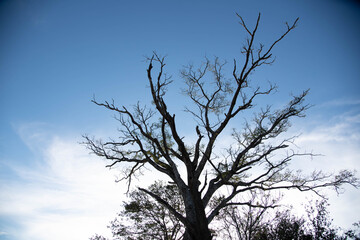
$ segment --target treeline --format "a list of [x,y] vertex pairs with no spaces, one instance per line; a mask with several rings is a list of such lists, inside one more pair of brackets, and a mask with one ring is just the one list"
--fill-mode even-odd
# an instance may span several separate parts
[[[304,208],[304,215],[298,216],[292,212],[290,208],[282,206],[278,204],[280,198],[262,194],[254,191],[249,196],[249,204],[242,206],[229,206],[223,209],[216,218],[216,220],[210,227],[213,235],[213,239],[234,240],[360,240],[360,222],[354,223],[353,228],[346,230],[341,229],[332,224],[332,220],[329,215],[327,199],[318,200],[314,202],[309,202]],[[112,240],[182,240],[185,232],[185,228],[181,222],[170,213],[168,209],[155,201],[147,194],[139,190],[129,193],[129,201],[123,202],[122,210],[118,214],[117,218],[112,221],[109,226],[112,232]],[[184,214],[184,207],[179,193],[176,186],[172,184],[166,184],[162,182],[157,182],[148,188],[148,190],[160,196],[179,212]],[[111,240],[99,235],[95,234],[90,240]],[[222,200],[220,195],[210,206],[216,206],[217,202]]]

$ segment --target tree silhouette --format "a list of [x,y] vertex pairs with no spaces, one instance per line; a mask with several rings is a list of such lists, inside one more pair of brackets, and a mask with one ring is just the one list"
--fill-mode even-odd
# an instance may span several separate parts
[[349,240],[353,239],[355,240],[360,239],[356,235],[356,229],[349,230],[342,234],[339,228],[332,225],[332,220],[329,215],[327,207],[329,206],[325,198],[315,202],[311,201],[305,206],[307,214],[307,218],[292,215],[290,210],[281,211],[277,211],[275,218],[261,223],[253,238],[249,238],[249,240],[286,240],[290,239],[297,240]]
[[[339,240],[360,240],[359,228],[359,223],[353,223],[355,228],[344,231],[332,224],[328,209],[329,204],[325,198],[315,202],[311,200],[305,206],[307,217],[294,215],[289,207],[278,204],[281,196],[275,197],[269,194],[263,195],[253,191],[249,196],[249,201],[255,205],[260,203],[265,207],[241,206],[229,206],[222,209],[211,226],[214,238],[224,240]],[[122,211],[118,212],[118,217],[111,222],[109,227],[113,234],[113,240],[138,240],[136,239],[149,240],[155,239],[164,240],[182,240],[185,229],[181,222],[169,213],[167,208],[153,200],[148,194],[140,190],[134,190],[129,195],[131,200],[123,202]],[[160,196],[170,202],[170,204],[180,212],[184,212],[184,207],[181,199],[180,193],[176,190],[176,186],[159,181],[151,185],[148,190]],[[108,240],[105,237],[95,234],[90,240]],[[216,205],[218,200],[214,199],[209,205]]]
[[[297,26],[298,18],[291,24],[286,24],[286,30],[268,46],[262,44],[255,46],[255,40],[260,20],[260,13],[254,28],[250,29],[239,14],[240,24],[247,35],[246,42],[241,51],[242,61],[234,59],[230,79],[224,75],[225,63],[216,58],[212,61],[206,59],[204,64],[198,68],[191,65],[185,67],[181,73],[186,85],[184,92],[193,104],[185,109],[195,120],[194,132],[197,137],[195,143],[187,142],[177,126],[184,120],[178,121],[165,101],[168,86],[172,81],[170,76],[165,73],[165,58],[155,53],[148,60],[147,76],[152,98],[152,106],[142,106],[138,103],[132,110],[124,106],[118,106],[113,102],[99,102],[94,99],[94,103],[115,112],[120,126],[118,140],[103,141],[85,135],[85,144],[94,153],[111,161],[107,166],[121,165],[126,168],[124,177],[130,185],[133,177],[147,166],[157,172],[168,176],[177,187],[185,208],[185,213],[180,212],[159,195],[144,188],[139,188],[168,209],[186,228],[185,239],[192,240],[210,240],[212,236],[209,225],[224,207],[242,205],[252,206],[251,202],[235,201],[234,197],[252,190],[264,192],[282,189],[294,189],[319,193],[319,189],[325,187],[334,187],[336,191],[344,184],[348,183],[357,186],[359,182],[352,171],[344,170],[335,175],[315,171],[308,175],[288,169],[289,162],[296,156],[311,156],[311,153],[300,153],[291,149],[294,138],[282,138],[281,133],[287,131],[290,125],[290,120],[295,117],[304,117],[309,105],[304,103],[308,90],[293,97],[285,107],[275,110],[269,106],[265,106],[255,114],[253,118],[241,124],[239,116],[254,109],[255,104],[260,96],[269,96],[277,87],[271,84],[265,88],[256,86],[250,79],[257,68],[274,63],[272,49]],[[226,134],[225,130],[235,125],[239,127],[232,131],[233,142],[221,155],[214,150],[219,137]],[[221,200],[210,210],[209,202],[215,197]],[[154,66],[158,68],[157,74],[153,74]],[[185,168],[185,174],[180,173]]]
[[[112,231],[114,239],[125,239],[130,240],[134,239],[153,240],[178,240],[182,239],[184,232],[184,228],[180,221],[171,214],[167,208],[160,204],[158,204],[148,195],[142,191],[138,190],[130,193],[130,201],[123,204],[123,210],[119,213],[117,218],[111,222],[110,228]],[[180,195],[175,185],[166,185],[162,182],[156,182],[150,186],[148,190],[165,200],[178,212],[183,213],[184,210]]]
[[[268,223],[265,219],[268,219],[271,212],[271,210],[282,206],[278,204],[281,198],[280,196],[275,197],[268,193],[265,194],[259,191],[251,191],[247,197],[248,205],[238,206],[229,206],[222,209],[219,214],[216,218],[216,225],[218,226],[216,232],[219,233],[217,239],[228,240],[251,240],[259,238],[266,228]],[[215,202],[216,205],[216,199]]]

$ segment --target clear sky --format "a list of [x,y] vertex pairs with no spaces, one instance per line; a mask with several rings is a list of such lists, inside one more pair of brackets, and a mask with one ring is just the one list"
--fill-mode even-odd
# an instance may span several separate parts
[[[252,27],[260,11],[262,15],[259,31],[259,40],[265,44],[269,43],[285,30],[285,23],[300,18],[298,26],[274,51],[276,62],[253,75],[255,81],[271,81],[279,86],[278,95],[274,96],[272,104],[276,106],[287,102],[291,93],[295,94],[310,88],[309,103],[315,106],[308,111],[307,118],[295,122],[290,132],[300,134],[299,146],[326,155],[305,164],[298,163],[298,167],[323,168],[331,171],[346,168],[359,169],[360,145],[360,5],[351,0],[302,0],[246,1],[242,0],[214,1],[174,1],[156,0],[150,1],[50,0],[1,0],[0,5],[0,239],[39,239],[86,239],[96,232],[109,235],[106,226],[120,208],[124,190],[124,183],[115,184],[116,172],[104,168],[105,163],[91,155],[80,144],[82,134],[105,136],[113,135],[116,126],[111,114],[89,102],[95,94],[98,100],[114,100],[121,105],[129,105],[149,99],[147,84],[145,56],[150,56],[154,50],[160,54],[167,55],[167,71],[173,75],[174,83],[168,98],[175,112],[184,107],[179,104],[181,81],[178,70],[188,63],[199,64],[204,57],[217,56],[230,62],[235,58],[240,59],[240,51],[245,36],[234,13],[239,13]],[[360,192],[348,188],[343,195],[330,194],[331,210],[336,224],[347,227],[360,218]],[[184,128],[184,135],[193,130]],[[181,120],[185,125],[189,118]]]

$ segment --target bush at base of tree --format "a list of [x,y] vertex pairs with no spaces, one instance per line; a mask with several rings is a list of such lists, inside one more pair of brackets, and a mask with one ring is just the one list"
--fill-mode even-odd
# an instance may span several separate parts
[[355,222],[354,226],[358,230],[349,230],[344,233],[341,233],[341,229],[332,225],[332,220],[329,215],[327,208],[329,205],[325,199],[316,202],[314,206],[311,201],[306,207],[307,218],[294,216],[289,210],[281,211],[277,211],[274,220],[262,223],[261,227],[250,240],[360,240],[359,224]]
[[[308,205],[305,207],[307,216],[296,216],[288,209],[283,210],[279,208],[271,218],[271,214],[279,199],[268,195],[259,196],[255,191],[250,197],[250,202],[255,203],[260,203],[267,208],[260,208],[253,205],[240,207],[236,206],[226,207],[217,217],[216,225],[211,225],[216,229],[212,231],[214,239],[223,240],[360,240],[360,222],[354,224],[355,229],[348,230],[344,233],[340,232],[340,228],[332,226],[332,220],[329,215],[328,207],[329,205],[325,199],[314,202],[310,201]],[[115,220],[111,221],[109,228],[111,229],[113,236],[112,240],[180,240],[184,239],[185,227],[163,206],[155,201],[147,194],[143,191],[137,190],[129,194],[130,200],[123,203],[123,208],[120,212]],[[181,197],[175,185],[162,182],[157,182],[149,186],[148,190],[161,196],[169,202],[180,212],[184,212],[184,207],[180,199]],[[89,240],[109,240],[104,237],[96,234]]]

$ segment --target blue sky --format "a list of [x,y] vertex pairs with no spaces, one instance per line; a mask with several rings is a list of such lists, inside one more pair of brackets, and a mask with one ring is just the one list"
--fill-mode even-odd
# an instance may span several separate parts
[[[360,5],[355,1],[311,0],[239,1],[115,1],[83,0],[73,1],[19,0],[0,1],[0,235],[0,239],[86,239],[96,232],[107,234],[106,225],[115,215],[123,198],[124,185],[114,184],[115,172],[104,169],[104,162],[89,155],[86,149],[78,144],[85,133],[101,136],[113,135],[116,125],[110,113],[90,103],[94,94],[98,100],[114,100],[121,105],[130,105],[139,101],[146,102],[149,98],[147,85],[145,56],[150,56],[154,51],[167,56],[167,71],[173,75],[174,83],[170,89],[168,100],[175,112],[184,108],[179,103],[181,83],[179,72],[183,65],[190,63],[199,64],[205,56],[210,58],[217,56],[231,63],[234,58],[240,59],[240,52],[245,35],[234,12],[238,13],[252,26],[260,11],[262,15],[258,38],[265,44],[269,43],[285,30],[285,23],[300,18],[298,26],[274,51],[277,61],[254,74],[254,81],[271,81],[279,86],[278,94],[272,98],[274,106],[287,102],[289,95],[310,88],[309,103],[315,105],[308,112],[307,118],[296,121],[290,131],[295,134],[302,133],[299,139],[299,146],[322,153],[326,156],[312,162],[310,166],[321,168],[325,166],[330,170],[348,168],[359,170],[360,142],[360,66],[358,58],[360,54]],[[352,206],[359,205],[360,192],[349,189],[341,196],[331,195],[332,211],[338,224],[346,226],[359,219]],[[184,135],[193,130],[187,128],[185,120]]]

